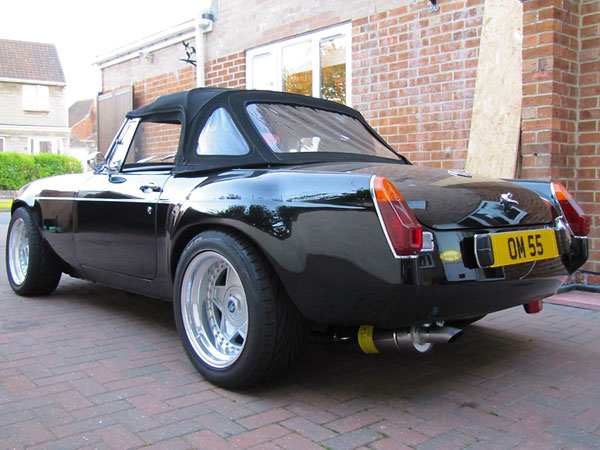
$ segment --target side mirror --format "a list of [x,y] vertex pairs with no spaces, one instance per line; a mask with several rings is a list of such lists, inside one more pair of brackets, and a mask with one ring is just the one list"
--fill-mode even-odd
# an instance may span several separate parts
[[106,160],[104,156],[101,152],[95,152],[90,155],[90,156],[87,161],[89,167],[95,172],[101,171],[106,165]]

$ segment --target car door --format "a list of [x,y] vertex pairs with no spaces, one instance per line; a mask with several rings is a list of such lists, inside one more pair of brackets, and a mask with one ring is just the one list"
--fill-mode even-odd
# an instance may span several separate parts
[[157,270],[157,246],[156,241],[157,219],[157,207],[163,187],[170,176],[175,154],[178,148],[181,126],[177,123],[166,123],[148,120],[133,119],[127,121],[117,137],[105,168],[95,174],[83,185],[78,193],[75,215],[76,226],[75,243],[79,262],[90,278],[97,278],[93,272],[99,270],[153,280]]

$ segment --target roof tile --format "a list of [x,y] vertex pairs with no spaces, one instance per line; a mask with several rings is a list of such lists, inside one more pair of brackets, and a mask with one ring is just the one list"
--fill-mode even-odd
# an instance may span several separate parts
[[0,39],[0,78],[9,79],[40,81],[44,81],[56,83],[65,83],[65,79],[57,50],[54,44],[8,40]]

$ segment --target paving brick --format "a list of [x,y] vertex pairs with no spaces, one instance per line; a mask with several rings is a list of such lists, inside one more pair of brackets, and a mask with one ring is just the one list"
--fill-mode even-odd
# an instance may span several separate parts
[[211,431],[217,435],[224,438],[246,432],[246,428],[224,416],[218,413],[211,413],[198,417],[196,420],[199,428]]
[[94,434],[102,440],[105,444],[114,449],[129,449],[143,446],[144,442],[122,425],[116,425],[94,431]]
[[230,450],[235,448],[233,445],[215,434],[207,430],[204,430],[193,433],[184,436],[184,440],[190,444],[193,448],[217,450]]
[[322,442],[321,444],[328,448],[335,449],[345,449],[354,448],[371,443],[384,438],[383,434],[374,431],[367,428],[363,428],[342,434]]
[[177,438],[198,430],[198,423],[193,419],[186,420],[158,427],[150,430],[144,431],[139,433],[139,437],[148,443],[152,443]]
[[339,434],[327,428],[314,423],[307,419],[300,417],[296,417],[279,423],[289,429],[301,434],[306,437],[308,437],[315,442],[319,442],[333,437]]
[[272,424],[257,429],[236,435],[228,439],[229,442],[236,446],[243,448],[247,448],[268,442],[275,439],[290,433],[290,431],[283,427],[277,424]]
[[600,379],[600,330],[597,325],[600,313],[549,304],[536,316],[525,315],[520,308],[491,314],[470,329],[452,346],[438,347],[426,355],[401,354],[370,357],[331,354],[315,344],[308,344],[298,363],[287,375],[264,386],[236,392],[213,387],[195,371],[182,350],[173,323],[171,305],[66,277],[50,298],[23,299],[13,295],[4,278],[0,277],[0,315],[11,329],[0,328],[0,448],[166,448],[320,448],[463,448],[574,449],[596,447],[600,438]]
[[27,447],[55,440],[55,436],[42,424],[34,420],[27,420],[10,426],[12,436],[16,438],[21,444]]
[[269,424],[281,422],[290,417],[294,414],[284,409],[278,409],[280,408],[267,411],[244,418],[237,420],[238,423],[247,428],[250,429],[258,428]]
[[369,428],[385,435],[392,439],[394,442],[414,448],[420,444],[430,439],[429,437],[423,434],[405,427],[402,427],[384,420],[370,426]]
[[310,439],[306,437],[296,434],[289,434],[274,440],[273,443],[287,450],[321,450],[324,448],[317,444]]

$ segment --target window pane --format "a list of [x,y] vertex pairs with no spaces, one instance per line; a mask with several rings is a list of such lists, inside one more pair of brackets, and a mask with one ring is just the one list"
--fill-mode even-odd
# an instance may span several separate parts
[[38,85],[23,85],[23,89],[22,91],[23,95],[22,99],[23,103],[23,110],[30,111],[49,111],[49,90],[48,86]]
[[311,45],[310,41],[307,41],[285,47],[282,50],[283,76],[283,91],[293,93],[312,96],[312,66],[310,54]]
[[321,41],[320,46],[321,94],[321,98],[330,100],[345,104],[346,100],[346,48],[344,38],[340,36],[335,38]]
[[39,153],[52,153],[52,142],[50,141],[39,141]]
[[398,155],[383,144],[356,118],[342,114],[303,106],[297,106],[285,104],[275,104],[257,103],[246,106],[248,113],[257,130],[272,151],[279,154],[312,152],[327,153],[347,153],[383,157],[397,160],[401,159]]
[[243,155],[248,153],[249,149],[243,137],[237,128],[228,112],[223,108],[217,108],[207,121],[199,137],[196,152],[199,155]]
[[252,58],[252,73],[253,83],[252,88],[256,89],[273,90],[277,87],[275,86],[276,74],[276,66],[274,53],[265,53]]
[[180,124],[163,123],[144,121],[139,124],[125,160],[125,167],[132,165],[132,164],[173,163],[178,148],[181,128]]
[[4,152],[5,151],[4,146],[4,138],[2,137],[0,137],[0,152]]

